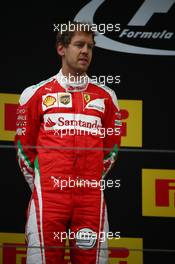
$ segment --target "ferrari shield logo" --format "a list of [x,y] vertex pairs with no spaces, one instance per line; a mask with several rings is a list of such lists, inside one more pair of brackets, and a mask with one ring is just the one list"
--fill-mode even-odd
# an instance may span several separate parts
[[84,98],[87,104],[90,100],[90,95],[88,94],[84,94]]

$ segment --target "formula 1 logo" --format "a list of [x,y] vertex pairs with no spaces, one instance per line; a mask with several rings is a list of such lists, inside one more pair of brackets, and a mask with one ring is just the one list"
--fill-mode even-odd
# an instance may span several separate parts
[[155,13],[164,13],[168,12],[170,8],[171,8],[175,1],[173,0],[166,0],[168,1],[160,0],[146,0],[141,6],[134,16],[128,24],[134,26],[134,25],[139,26],[145,26],[146,24],[150,19],[153,15]]
[[[163,20],[163,15],[167,14],[170,10],[175,2],[175,0],[145,0],[133,16],[133,17],[128,19],[128,23],[125,28],[123,28],[117,37],[119,41],[110,38],[99,33],[96,37],[96,46],[104,49],[121,52],[132,53],[137,54],[158,55],[162,55],[175,56],[175,51],[173,50],[165,49],[163,44],[163,49],[151,48],[142,47],[138,46],[138,41],[145,46],[147,43],[152,46],[153,46],[156,40],[160,42],[170,40],[174,38],[174,32],[163,29],[158,25],[159,30],[157,31],[152,27],[148,31],[147,25],[151,20],[155,14],[159,14],[159,17],[162,16],[162,22]],[[78,21],[84,21],[84,17],[86,17],[86,21],[90,21],[93,25],[94,21],[94,17],[97,11],[105,1],[103,0],[92,0],[80,10],[73,20]],[[122,43],[122,39],[126,42],[128,39],[129,44]]]

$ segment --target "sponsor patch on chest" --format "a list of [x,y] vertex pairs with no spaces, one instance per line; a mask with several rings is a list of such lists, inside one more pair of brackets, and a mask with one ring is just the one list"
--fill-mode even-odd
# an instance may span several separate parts
[[57,97],[57,93],[48,93],[50,94],[43,95],[42,98],[42,107],[43,111],[53,107],[58,107]]
[[72,107],[72,94],[70,93],[58,93],[58,103],[59,107],[68,107],[68,108]]
[[63,108],[68,108],[72,107],[72,94],[70,93],[49,93],[47,94],[42,96],[42,107],[43,111],[48,110],[46,109],[57,107]]
[[104,99],[95,99],[91,101],[86,104],[85,109],[91,109],[99,111],[103,113],[104,113],[105,109]]

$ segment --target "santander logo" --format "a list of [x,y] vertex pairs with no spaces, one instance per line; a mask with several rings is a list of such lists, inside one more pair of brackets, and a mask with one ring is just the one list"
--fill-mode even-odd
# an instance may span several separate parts
[[46,122],[45,125],[47,127],[52,127],[57,124],[55,123],[57,122],[53,122],[50,117],[49,117]]
[[60,113],[61,114],[54,113],[50,113],[52,114],[48,114],[44,115],[44,124],[45,130],[49,130],[62,129],[60,130],[69,129],[79,129],[87,131],[88,130],[98,129],[102,127],[101,120],[99,117],[86,115],[80,114],[74,115],[76,114]]
[[[166,14],[171,8],[175,2],[175,0],[145,0],[132,18],[129,18],[127,28],[123,29],[119,36],[119,41],[114,40],[99,33],[96,37],[96,46],[105,49],[120,52],[137,54],[150,55],[173,56],[175,55],[175,51],[166,49],[149,48],[136,46],[135,39],[139,38],[146,42],[146,41],[158,39],[160,41],[162,39],[169,40],[174,38],[174,32],[168,32],[166,29],[160,32],[155,31],[151,29],[151,32],[145,31],[138,31],[130,30],[131,27],[142,27],[142,30],[144,30],[146,25],[153,15],[157,13],[161,13]],[[94,23],[94,17],[96,12],[99,8],[106,0],[92,0],[81,9],[77,14],[74,19],[76,21],[84,21],[85,19],[89,22]],[[123,38],[133,39],[133,44],[126,44],[121,42]],[[153,46],[152,42],[150,46]]]

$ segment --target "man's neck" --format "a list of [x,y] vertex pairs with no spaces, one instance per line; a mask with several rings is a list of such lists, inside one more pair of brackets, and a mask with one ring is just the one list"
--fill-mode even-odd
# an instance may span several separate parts
[[83,76],[87,76],[86,72],[80,73],[81,72],[76,72],[72,70],[71,72],[71,70],[67,70],[63,67],[61,70],[62,74],[67,77],[67,81],[68,80],[71,82],[73,82],[74,79],[74,82],[79,83],[77,82],[82,82],[82,81],[84,82]]
[[62,68],[57,75],[56,78],[59,84],[68,92],[72,92],[77,91],[75,92],[82,91],[86,90],[87,87],[89,82],[89,79],[88,75],[82,76],[84,75],[79,76],[80,80],[78,82],[76,76],[75,77],[69,73],[67,77],[65,74],[63,74]]

